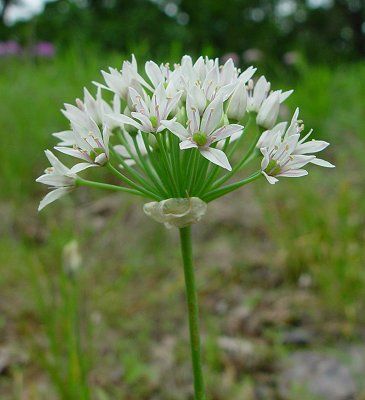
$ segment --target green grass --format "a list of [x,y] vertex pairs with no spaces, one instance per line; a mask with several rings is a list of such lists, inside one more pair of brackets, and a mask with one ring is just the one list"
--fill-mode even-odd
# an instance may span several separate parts
[[[47,164],[42,150],[55,144],[49,133],[66,128],[65,120],[59,111],[63,102],[72,102],[92,80],[101,80],[98,69],[121,63],[114,54],[100,59],[94,55],[80,58],[69,55],[49,62],[39,63],[13,61],[0,65],[1,188],[0,199],[0,318],[1,346],[15,345],[20,352],[28,353],[28,362],[12,365],[7,376],[0,376],[0,398],[13,399],[89,398],[84,388],[91,387],[91,399],[188,399],[190,377],[183,280],[176,232],[166,230],[143,216],[140,202],[124,196],[111,196],[82,189],[38,215],[36,211],[37,204],[44,192],[34,181]],[[223,359],[216,340],[228,330],[229,310],[244,303],[254,310],[264,308],[269,299],[293,298],[294,319],[307,318],[323,334],[316,345],[329,345],[338,341],[338,335],[344,340],[356,340],[359,330],[364,327],[365,285],[364,253],[365,225],[364,173],[365,103],[365,63],[332,69],[325,67],[306,68],[294,83],[296,91],[290,100],[290,108],[299,103],[307,128],[314,126],[316,135],[332,143],[325,156],[336,164],[336,170],[319,170],[314,167],[309,176],[299,180],[284,179],[273,188],[263,180],[212,207],[212,217],[196,229],[198,283],[201,296],[206,365],[211,399],[241,399],[244,394],[249,400],[252,386],[261,377],[254,374],[232,373]],[[84,264],[77,278],[78,304],[72,302],[73,282],[63,271],[62,252],[65,245],[75,237],[80,244]],[[284,352],[279,339],[283,325],[279,321],[259,335],[269,339],[274,355]],[[312,285],[301,304],[297,282],[305,273],[311,277]],[[79,330],[84,348],[77,349],[74,335]],[[70,319],[77,308],[81,317],[78,326]],[[80,359],[87,372],[88,385],[80,371]],[[69,383],[71,393],[61,393],[65,382]],[[271,273],[279,283],[269,283]],[[257,274],[262,270],[266,271],[264,280]],[[51,389],[42,394],[42,384]],[[228,311],[217,311],[222,303]]]

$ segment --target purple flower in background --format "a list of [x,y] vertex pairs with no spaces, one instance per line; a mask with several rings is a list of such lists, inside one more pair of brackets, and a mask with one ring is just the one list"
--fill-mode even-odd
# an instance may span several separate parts
[[43,41],[45,42],[39,42],[34,46],[33,51],[33,55],[35,56],[47,58],[53,58],[55,55],[55,47],[51,42],[47,42]]
[[243,58],[246,63],[257,62],[258,62],[262,61],[264,57],[264,53],[259,49],[255,48],[250,48],[252,49],[247,49],[243,54]]
[[285,53],[283,57],[283,60],[286,65],[295,65],[299,63],[300,61],[300,53],[296,51],[292,51]]
[[223,64],[230,59],[232,59],[232,60],[235,65],[239,65],[239,61],[240,61],[238,54],[233,52],[229,52],[231,53],[225,53],[227,54],[223,55],[222,60],[221,60]]
[[22,48],[19,44],[19,43],[13,40],[8,40],[10,41],[6,41],[0,42],[0,57],[7,56],[13,56],[20,55],[22,52]]

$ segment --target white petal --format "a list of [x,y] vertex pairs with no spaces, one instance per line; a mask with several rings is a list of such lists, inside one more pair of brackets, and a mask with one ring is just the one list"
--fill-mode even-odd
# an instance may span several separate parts
[[296,154],[302,154],[315,153],[321,151],[327,147],[328,147],[329,143],[324,141],[315,140],[311,140],[311,141],[299,144],[297,149],[295,151]]
[[76,143],[75,142],[74,135],[72,131],[70,130],[65,130],[67,131],[56,132],[52,134],[52,135],[61,140],[61,142],[57,144],[60,146],[71,146]]
[[142,129],[143,128],[142,125],[137,122],[131,118],[123,114],[117,115],[113,115],[111,114],[107,116],[109,117],[113,120],[117,122],[122,125],[126,124],[129,125],[133,126],[138,129]]
[[288,90],[290,91],[282,92],[280,95],[280,103],[282,103],[292,94],[294,90]]
[[244,83],[245,83],[250,79],[251,79],[255,72],[258,69],[251,66],[244,71],[243,71],[239,77],[239,80]]
[[205,109],[207,101],[204,93],[200,86],[196,84],[194,84],[189,91],[195,107],[198,108],[200,115],[202,115]]
[[308,175],[308,172],[305,170],[299,169],[297,170],[290,170],[277,175],[277,176],[288,177],[300,177]]
[[163,76],[161,70],[155,62],[151,61],[147,61],[145,65],[145,69],[148,76],[150,80],[155,88],[158,87],[159,84],[164,82]]
[[202,117],[201,123],[200,130],[208,135],[214,131],[220,122],[223,115],[223,99],[218,97],[212,101],[207,107]]
[[277,118],[279,114],[280,106],[280,101],[279,92],[277,91],[269,95],[263,102],[258,113],[256,120],[258,125],[267,129],[273,128],[276,122]]
[[270,159],[269,153],[267,149],[268,148],[261,148],[260,150],[264,157],[263,158],[261,162],[261,168],[263,172],[267,167],[269,165]]
[[278,182],[279,180],[276,178],[272,176],[267,175],[263,170],[262,173],[270,184],[274,184]]
[[165,126],[168,130],[170,130],[173,134],[177,136],[181,139],[183,140],[189,137],[190,136],[187,130],[179,123],[175,121],[169,120],[163,120],[162,122],[161,120],[161,125]]
[[209,147],[207,148],[199,148],[200,153],[207,159],[213,163],[226,169],[230,171],[232,170],[231,166],[225,153],[221,150],[214,148]]
[[194,100],[190,94],[187,95],[186,104],[186,111],[188,120],[189,128],[190,129],[192,134],[193,134],[200,130],[201,125],[201,121],[199,111],[197,107],[195,105]]
[[253,98],[252,100],[253,104],[252,105],[252,111],[254,111],[258,112],[261,105],[263,101],[266,97],[270,89],[270,84],[263,75],[258,80],[254,88]]
[[69,168],[64,165],[50,150],[46,150],[45,153],[48,159],[51,164],[55,169],[58,173],[62,174],[66,174],[69,172]]
[[189,149],[190,148],[196,148],[198,147],[196,143],[195,143],[190,140],[183,140],[179,145],[181,150]]
[[167,118],[171,112],[172,111],[173,111],[178,104],[183,93],[184,92],[180,91],[176,93],[172,98],[168,99],[167,104],[167,106],[165,112],[165,118]]
[[109,157],[109,142],[111,134],[111,132],[110,130],[106,125],[103,129],[102,136],[105,153],[106,153],[107,157]]
[[87,161],[90,161],[89,157],[83,153],[78,150],[71,148],[67,147],[63,147],[55,146],[54,149],[62,153],[79,159]]
[[315,158],[310,162],[313,164],[324,167],[329,168],[335,168],[335,165],[334,165],[327,161],[322,159],[316,158]]
[[246,111],[247,103],[247,91],[244,82],[240,82],[236,87],[228,103],[227,109],[226,113],[227,113],[228,118],[233,119],[240,121],[243,117]]
[[150,121],[149,117],[142,113],[132,112],[131,114],[133,118],[134,118],[140,121],[141,125],[139,126],[141,126],[140,130],[147,132],[151,132],[154,131],[151,120]]
[[315,159],[315,156],[301,155],[294,155],[292,161],[291,161],[283,168],[283,172],[284,171],[292,169],[297,169],[302,167]]
[[51,187],[61,187],[72,186],[74,181],[75,180],[71,177],[63,175],[60,175],[52,173],[45,173],[36,179],[36,182],[41,183],[47,185]]
[[71,168],[70,172],[74,174],[76,174],[91,167],[96,167],[99,165],[87,163],[78,163]]
[[222,87],[218,90],[216,95],[217,97],[221,97],[223,100],[224,101],[228,99],[236,88],[236,83],[231,83],[233,84],[226,85]]
[[38,211],[40,211],[45,207],[51,203],[55,201],[66,194],[70,191],[70,188],[65,188],[61,187],[63,188],[58,188],[48,193],[41,201],[38,208]]
[[210,143],[212,143],[228,138],[226,137],[230,137],[235,134],[239,134],[243,131],[243,126],[236,124],[230,124],[217,129],[217,130],[212,133],[211,137],[214,137],[214,140]]

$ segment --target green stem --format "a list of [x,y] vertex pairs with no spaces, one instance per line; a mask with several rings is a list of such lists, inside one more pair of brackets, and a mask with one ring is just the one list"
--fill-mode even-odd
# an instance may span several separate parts
[[161,158],[162,163],[164,166],[169,178],[171,182],[174,197],[179,197],[179,192],[177,184],[175,180],[175,177],[171,168],[171,164],[170,159],[168,155],[164,140],[163,141],[162,134],[160,133],[156,135],[156,139],[159,147]]
[[79,177],[77,177],[75,181],[75,185],[78,186],[86,186],[94,188],[110,190],[116,191],[120,191],[144,197],[148,197],[145,194],[137,190],[128,188],[122,186],[118,186],[110,184],[108,184],[86,180]]
[[205,388],[202,369],[201,358],[201,352],[199,328],[199,314],[197,292],[194,273],[192,250],[191,227],[180,228],[180,235],[181,249],[184,267],[185,282],[189,319],[190,340],[194,380],[195,400],[206,400]]
[[109,163],[106,164],[107,167],[113,174],[124,182],[131,186],[133,189],[137,190],[145,195],[145,197],[149,197],[153,199],[158,201],[162,200],[162,197],[155,193],[138,185],[123,174],[120,172],[114,167]]
[[210,202],[241,187],[261,177],[262,175],[261,170],[260,170],[258,171],[257,171],[247,178],[242,180],[211,191],[205,194],[202,198],[205,202]]
[[212,185],[211,189],[216,189],[218,188],[228,180],[238,171],[245,165],[252,155],[255,150],[255,148],[261,133],[262,133],[257,125],[252,123],[252,119],[250,116],[250,119],[247,125],[247,127],[252,127],[253,124],[254,126],[254,138],[251,143],[246,153],[239,163],[238,163],[233,167],[232,171],[226,174],[219,179]]
[[156,190],[154,186],[153,188],[150,183],[147,180],[145,176],[138,172],[136,168],[133,168],[128,165],[125,161],[121,155],[119,155],[117,151],[115,151],[113,147],[111,147],[111,151],[115,156],[122,166],[132,177],[138,181],[140,185],[145,188],[151,192],[155,193],[155,195],[158,195],[155,190]]
[[[134,136],[133,139],[137,153],[138,157],[140,160],[143,168],[145,172],[153,183],[159,192],[161,192],[165,197],[167,194],[167,192],[160,181],[160,179],[156,173],[154,169],[151,168],[148,162],[145,158],[141,153],[137,140],[137,136]],[[147,144],[149,150],[149,145],[147,142]]]

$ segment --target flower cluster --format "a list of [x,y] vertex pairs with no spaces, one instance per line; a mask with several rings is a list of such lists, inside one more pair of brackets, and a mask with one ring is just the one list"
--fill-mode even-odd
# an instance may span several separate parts
[[[254,79],[256,68],[250,67],[243,71],[236,67],[230,58],[221,66],[218,60],[200,57],[194,63],[191,57],[185,55],[177,65],[157,64],[151,60],[145,63],[143,71],[139,70],[134,55],[131,61],[124,61],[120,70],[113,68],[102,72],[104,83],[93,82],[97,87],[95,98],[86,88],[82,99],[77,99],[75,105],[65,104],[63,113],[69,121],[69,129],[53,134],[59,141],[54,150],[81,160],[70,169],[62,164],[51,151],[45,152],[52,165],[38,180],[53,189],[41,202],[40,209],[77,186],[88,186],[122,191],[144,197],[158,202],[173,198],[198,198],[205,202],[209,202],[262,176],[274,184],[280,176],[295,177],[307,174],[303,167],[310,163],[330,168],[332,164],[317,158],[314,154],[324,149],[329,143],[316,140],[306,141],[312,132],[301,138],[303,124],[298,119],[298,109],[289,124],[284,122],[277,123],[281,105],[293,91],[271,90],[271,85],[264,76]],[[121,185],[115,185],[83,179],[77,174],[91,167],[104,167],[121,180]],[[255,159],[261,161],[252,174],[243,179],[233,180],[237,173],[245,166],[255,167]]]

